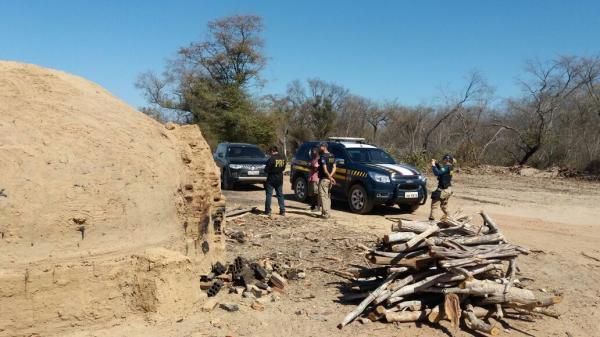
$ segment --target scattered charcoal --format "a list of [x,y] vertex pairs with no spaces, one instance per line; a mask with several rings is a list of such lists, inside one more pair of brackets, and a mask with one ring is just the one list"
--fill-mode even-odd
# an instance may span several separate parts
[[254,285],[260,289],[267,290],[269,289],[269,287],[267,283],[260,281],[256,281]]
[[305,277],[306,276],[301,274],[303,274],[303,271],[299,269],[291,268],[285,271],[285,278],[287,278],[289,280],[298,280]]
[[231,239],[235,240],[239,243],[245,243],[246,241],[246,234],[242,231],[237,231],[228,235]]
[[213,273],[218,276],[227,272],[227,268],[222,264],[220,262],[216,262],[212,267],[212,273]]
[[219,280],[215,280],[212,286],[208,289],[206,291],[209,297],[214,297],[221,289],[223,285],[223,281]]
[[215,278],[215,274],[211,272],[211,273],[205,275],[201,275],[200,277],[200,281],[203,282],[209,282],[213,280]]
[[233,304],[223,303],[219,305],[220,308],[226,311],[231,312],[239,311],[239,306],[235,304]]
[[254,271],[255,277],[260,280],[264,280],[267,279],[268,274],[266,270],[257,263],[253,263],[252,262],[251,267]]

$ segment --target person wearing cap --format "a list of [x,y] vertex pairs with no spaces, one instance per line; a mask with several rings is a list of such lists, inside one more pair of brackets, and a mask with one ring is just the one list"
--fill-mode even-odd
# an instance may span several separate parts
[[271,215],[271,205],[273,190],[275,190],[280,212],[280,215],[285,216],[285,209],[284,198],[282,189],[283,183],[283,175],[286,165],[286,161],[284,157],[280,155],[276,146],[272,146],[270,149],[270,157],[267,161],[265,168],[265,172],[267,173],[267,179],[265,183],[266,198],[265,201],[265,215]]
[[320,154],[318,170],[318,175],[319,179],[318,188],[319,203],[321,207],[321,217],[325,219],[330,217],[331,202],[330,193],[331,187],[336,183],[333,177],[335,173],[336,169],[335,157],[328,151],[328,144],[324,142],[320,144]]
[[436,220],[436,216],[440,207],[444,215],[443,214],[442,221],[448,217],[448,203],[452,193],[451,187],[452,185],[452,175],[454,159],[451,155],[447,154],[443,157],[443,165],[438,164],[435,159],[431,160],[433,174],[438,178],[438,185],[436,190],[431,193],[431,208],[429,220]]

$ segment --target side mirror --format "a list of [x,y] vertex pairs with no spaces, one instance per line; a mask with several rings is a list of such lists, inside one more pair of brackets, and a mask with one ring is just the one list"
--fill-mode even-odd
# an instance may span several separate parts
[[218,153],[218,157],[221,158],[223,158],[224,154],[221,152],[222,153]]
[[341,159],[336,159],[336,165],[341,166],[343,166],[345,163],[345,159],[339,158]]

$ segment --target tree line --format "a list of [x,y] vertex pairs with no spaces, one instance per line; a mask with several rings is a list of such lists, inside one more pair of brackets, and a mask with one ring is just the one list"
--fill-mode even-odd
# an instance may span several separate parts
[[256,95],[264,82],[260,75],[267,63],[262,35],[264,28],[261,17],[250,15],[236,15],[209,22],[206,37],[179,49],[175,58],[169,61],[162,73],[148,72],[140,75],[135,85],[144,93],[149,105],[140,109],[157,119],[199,124],[211,147],[222,141],[254,143],[265,146],[277,143],[289,157],[303,141],[334,136],[362,137],[387,150],[398,159],[419,166],[426,165],[428,158],[451,152],[462,164],[530,165],[542,168],[557,165],[600,174],[600,58],[596,56],[562,56],[552,60],[527,62],[519,81],[521,95],[498,101],[492,87],[480,73],[474,72],[465,77],[463,87],[442,97],[437,104],[410,106],[394,101],[377,101],[352,93],[341,85],[316,78],[292,81],[284,94]]

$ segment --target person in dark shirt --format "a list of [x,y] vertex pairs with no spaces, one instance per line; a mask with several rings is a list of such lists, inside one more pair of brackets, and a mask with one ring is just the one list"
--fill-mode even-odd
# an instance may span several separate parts
[[432,192],[431,199],[431,208],[429,220],[436,220],[435,217],[438,210],[440,207],[444,214],[442,220],[446,219],[448,216],[448,202],[453,193],[451,189],[452,183],[452,175],[454,160],[454,158],[448,154],[443,157],[443,166],[438,164],[434,158],[431,162],[433,174],[438,178],[438,185],[436,190]]
[[335,157],[328,151],[328,143],[320,143],[320,151],[321,155],[319,159],[319,165],[318,169],[319,175],[318,194],[322,213],[321,217],[326,219],[330,217],[331,202],[330,193],[331,187],[336,183],[333,177],[335,173],[336,169]]
[[270,155],[271,155],[266,164],[265,171],[267,174],[267,179],[265,185],[266,196],[265,203],[265,214],[270,215],[271,213],[271,205],[273,190],[275,190],[280,211],[280,215],[285,216],[285,209],[284,198],[282,189],[283,183],[283,175],[286,165],[286,159],[281,155],[280,155],[276,146],[272,146],[270,149]]

